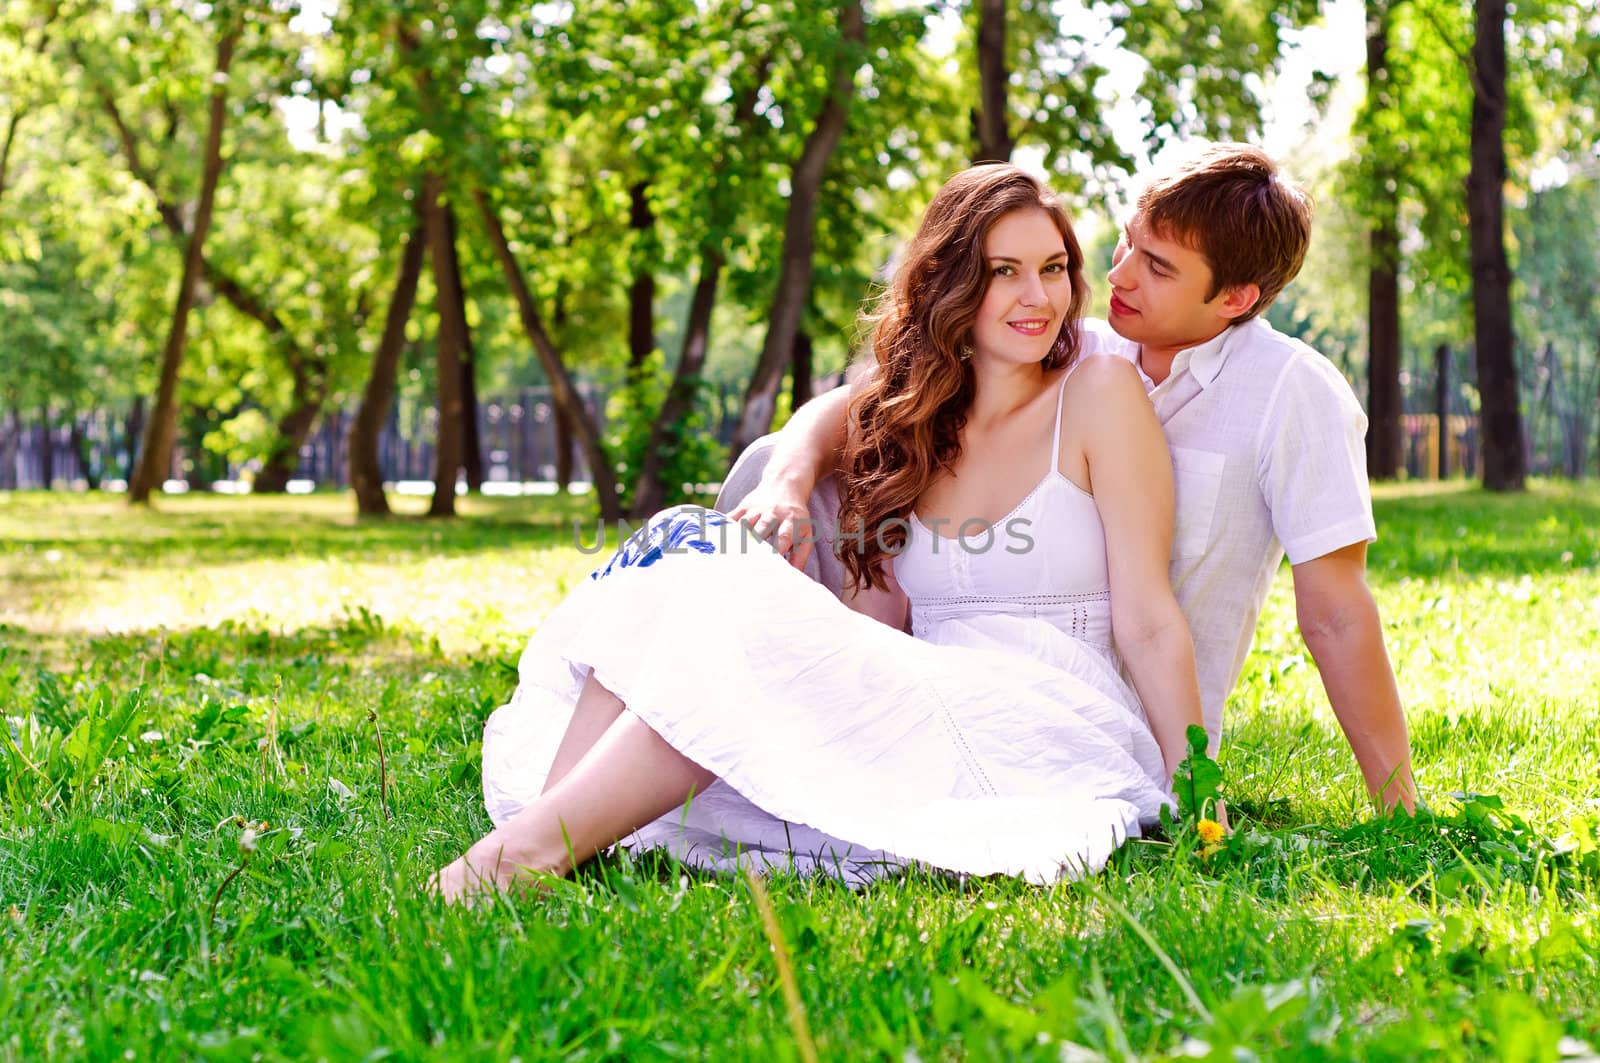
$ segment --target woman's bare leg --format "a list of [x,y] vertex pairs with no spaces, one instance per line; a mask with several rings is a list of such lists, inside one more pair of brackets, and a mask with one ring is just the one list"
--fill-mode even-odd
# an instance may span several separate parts
[[715,775],[683,756],[633,713],[624,710],[565,776],[510,821],[481,838],[463,856],[440,871],[432,883],[445,899],[456,902],[488,888],[504,889],[530,877],[529,871],[562,875],[604,847],[675,808],[715,780]]
[[624,704],[591,674],[582,689],[571,719],[558,748],[541,792],[548,792],[554,785],[562,780],[624,711]]

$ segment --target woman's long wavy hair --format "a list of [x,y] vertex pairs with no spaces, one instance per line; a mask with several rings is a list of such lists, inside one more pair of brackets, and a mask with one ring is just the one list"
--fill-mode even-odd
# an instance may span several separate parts
[[1067,254],[1072,297],[1057,338],[1041,366],[1048,371],[1068,366],[1078,355],[1077,323],[1088,295],[1083,256],[1066,212],[1053,193],[1027,173],[1010,164],[984,164],[957,173],[935,195],[890,284],[863,322],[871,327],[876,374],[850,405],[847,440],[842,458],[843,484],[840,524],[841,559],[855,586],[886,586],[882,565],[903,547],[915,501],[960,455],[960,436],[974,395],[975,381],[969,357],[963,357],[992,274],[985,255],[985,238],[1002,217],[1017,210],[1042,210],[1060,230]]

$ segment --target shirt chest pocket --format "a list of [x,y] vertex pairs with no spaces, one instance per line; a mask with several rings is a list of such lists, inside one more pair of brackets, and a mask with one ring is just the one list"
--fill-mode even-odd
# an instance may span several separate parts
[[1172,555],[1173,559],[1192,558],[1204,554],[1208,547],[1219,498],[1226,455],[1221,453],[1171,446],[1174,471],[1176,508]]

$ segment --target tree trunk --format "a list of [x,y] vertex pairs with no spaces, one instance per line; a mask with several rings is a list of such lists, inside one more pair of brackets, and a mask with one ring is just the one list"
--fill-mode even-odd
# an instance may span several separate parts
[[1449,383],[1451,352],[1448,344],[1440,343],[1435,352],[1436,373],[1435,404],[1439,450],[1437,463],[1438,477],[1441,481],[1449,478],[1450,470],[1448,445]]
[[461,327],[463,342],[461,361],[462,426],[463,440],[463,469],[468,490],[475,493],[481,491],[484,479],[484,465],[479,427],[480,416],[476,380],[476,354],[470,329],[465,314],[465,291],[460,262],[458,221],[452,206],[448,206],[446,211],[449,225],[451,265],[457,291],[461,299]]
[[252,494],[283,494],[287,489],[287,485],[299,469],[302,449],[324,407],[325,391],[322,381],[314,378],[304,367],[294,366],[293,373],[292,407],[276,426],[277,438],[261,470],[252,484]]
[[1549,427],[1552,422],[1559,438],[1563,414],[1559,407],[1558,386],[1560,367],[1553,342],[1547,340],[1539,355],[1532,377],[1540,382],[1540,393],[1529,407],[1529,415],[1524,420],[1524,437],[1531,469],[1538,469],[1547,475],[1558,468],[1558,462],[1542,457],[1543,444],[1549,435]]
[[[1594,379],[1593,397],[1591,402],[1583,409],[1583,416],[1587,422],[1590,410],[1600,411],[1600,349],[1597,349]],[[1595,415],[1595,424],[1596,434],[1594,444],[1594,450],[1597,456],[1600,457],[1600,412]]]
[[558,417],[565,416],[590,469],[590,475],[599,503],[601,519],[607,521],[621,520],[622,512],[615,475],[601,442],[598,425],[585,405],[557,349],[545,329],[526,279],[510,248],[497,212],[483,189],[479,187],[474,193],[487,231],[519,309],[520,318],[551,388],[552,400]]
[[206,464],[206,452],[203,445],[204,428],[201,419],[203,414],[199,407],[191,406],[187,412],[187,418],[184,422],[187,431],[177,452],[179,466],[183,473],[184,481],[191,491],[203,491],[209,488],[211,482]]
[[4,139],[0,144],[0,201],[3,201],[4,194],[6,187],[9,161],[17,130],[24,113],[23,109],[19,107],[10,114],[7,121]]
[[17,467],[20,448],[21,425],[18,411],[13,407],[9,412],[9,423],[0,422],[0,489],[13,490],[20,488],[20,478]]
[[[560,495],[570,495],[572,482],[574,478],[574,460],[575,444],[571,425],[563,410],[555,405],[552,392],[552,405],[553,415],[550,422],[553,435],[554,473],[554,482]],[[567,299],[567,282],[565,277],[558,277],[553,298],[552,319],[553,336],[565,336],[568,324]]]
[[45,490],[50,490],[53,482],[54,444],[50,413],[48,407],[40,407],[39,412],[39,435],[40,441],[39,454],[41,487]]
[[1583,451],[1586,440],[1588,414],[1581,397],[1585,390],[1581,361],[1574,360],[1570,385],[1566,380],[1559,356],[1552,345],[1547,345],[1547,354],[1551,372],[1552,402],[1557,422],[1561,455],[1560,467],[1566,478],[1579,481],[1583,476]]
[[647,196],[648,182],[640,181],[631,187],[630,228],[633,235],[633,258],[637,266],[629,293],[629,335],[630,369],[636,372],[643,366],[655,347],[654,321],[655,277],[652,266],[656,259],[652,246],[655,218]]
[[652,427],[634,492],[632,515],[636,518],[646,518],[663,508],[666,500],[666,486],[662,480],[663,468],[678,440],[682,421],[694,402],[708,351],[710,327],[720,275],[724,263],[721,251],[707,247],[703,252],[699,277],[692,298],[680,355],[670,387]]
[[465,340],[461,362],[462,426],[463,443],[462,450],[462,467],[467,490],[472,493],[481,492],[485,477],[485,470],[480,431],[480,409],[476,384],[476,355],[469,327],[464,333]]
[[[1396,167],[1384,151],[1374,161],[1373,185],[1376,191],[1370,235],[1368,334],[1369,338],[1367,459],[1370,477],[1387,481],[1398,477],[1402,462],[1402,401],[1400,378],[1402,348],[1399,279],[1398,196],[1388,191],[1397,181]],[[1392,113],[1396,106],[1387,61],[1390,21],[1389,0],[1367,0],[1367,87],[1370,108],[1382,114]]]
[[552,421],[555,440],[555,482],[560,493],[569,495],[574,477],[574,459],[575,443],[573,429],[569,418],[564,411],[557,409]]
[[[242,314],[258,322],[267,331],[273,349],[282,351],[295,382],[297,396],[311,388],[310,382],[302,377],[315,377],[315,391],[326,396],[327,359],[306,350],[291,333],[275,309],[260,298],[259,293],[246,290],[238,280],[202,254],[199,261],[204,282]],[[181,209],[164,197],[154,174],[141,162],[136,135],[123,117],[115,95],[102,85],[99,89],[100,100],[117,133],[123,155],[132,175],[153,194],[162,223],[180,244],[190,240]],[[278,441],[253,489],[262,493],[271,493],[292,476],[304,436],[292,440],[291,435],[303,415],[294,409],[278,427]],[[174,111],[168,130],[168,142],[175,135],[177,116]]]
[[1564,472],[1568,479],[1579,481],[1583,479],[1585,472],[1586,419],[1574,411],[1563,416],[1561,427],[1562,435],[1562,462]]
[[146,429],[141,454],[129,492],[130,503],[147,504],[152,493],[165,481],[177,427],[177,385],[185,345],[189,314],[194,302],[202,268],[203,245],[211,223],[216,188],[222,167],[221,140],[226,113],[227,77],[240,31],[234,24],[227,27],[219,43],[209,110],[205,160],[199,199],[188,244],[173,317],[164,348],[156,399]]
[[1006,0],[979,0],[978,51],[978,65],[980,80],[980,103],[974,117],[977,148],[972,162],[1009,161],[1014,147],[1008,128],[1007,103],[1008,73],[1005,48]]
[[[681,423],[699,394],[701,377],[709,349],[709,337],[717,290],[725,263],[722,249],[709,241],[702,245],[698,280],[692,298],[673,379],[652,427],[633,495],[633,516],[643,518],[663,509],[667,493],[662,478],[664,466],[680,437]],[[773,53],[770,49],[754,64],[754,76],[735,100],[733,130],[747,131],[755,119],[755,110],[771,69]],[[713,167],[714,190],[710,199],[714,210],[732,199],[720,194],[720,182],[727,165],[728,155],[726,150]],[[719,215],[707,220],[707,228],[713,231],[731,222],[728,217]]]
[[264,465],[252,485],[252,492],[259,494],[282,494],[300,467],[301,453],[322,411],[327,395],[326,360],[320,358],[308,364],[297,348],[290,348],[286,354],[292,382],[291,408],[276,426],[276,439]]
[[384,423],[389,419],[395,393],[398,368],[405,344],[406,324],[413,308],[427,240],[425,223],[420,222],[409,235],[403,249],[395,286],[386,315],[384,329],[375,353],[361,402],[347,440],[349,477],[361,516],[382,516],[390,513],[383,487],[383,474],[379,459],[379,441]]
[[1523,441],[1510,295],[1511,275],[1505,250],[1503,189],[1506,177],[1504,130],[1506,114],[1506,53],[1505,42],[1506,0],[1475,0],[1476,32],[1473,50],[1474,88],[1471,124],[1471,163],[1467,182],[1474,325],[1480,408],[1484,487],[1494,491],[1519,491],[1524,489],[1527,463]]
[[80,473],[89,491],[98,491],[100,487],[100,475],[93,460],[92,443],[84,429],[83,423],[75,412],[69,415],[69,430],[71,446],[79,466]]
[[861,0],[844,0],[839,13],[840,51],[834,61],[831,92],[819,113],[792,174],[779,276],[763,348],[746,392],[732,448],[735,459],[756,438],[770,429],[776,397],[810,295],[815,219],[823,174],[844,130],[854,92],[856,57],[866,34]]
[[136,468],[137,450],[137,442],[143,433],[145,421],[145,398],[141,395],[134,398],[126,419],[124,432],[125,452],[123,479],[130,484]]
[[1373,479],[1392,480],[1398,476],[1402,460],[1402,396],[1400,382],[1400,366],[1402,345],[1399,301],[1397,204],[1392,201],[1381,208],[1386,216],[1370,231],[1369,314],[1368,409],[1369,421],[1367,452],[1369,474]]
[[814,351],[812,337],[808,331],[801,329],[796,336],[793,352],[791,368],[792,385],[791,400],[791,410],[797,410],[813,397],[814,379]]
[[460,291],[455,282],[447,205],[443,201],[445,186],[441,176],[430,174],[425,182],[422,206],[431,256],[438,320],[436,371],[438,393],[434,480],[434,492],[428,512],[429,516],[455,516],[456,481],[462,462],[463,411],[461,358],[465,343],[465,323]]
[[[422,222],[427,238],[435,287],[435,305],[439,323],[436,347],[437,435],[434,451],[434,489],[428,516],[454,516],[457,474],[462,467],[466,416],[463,365],[470,341],[464,311],[464,300],[456,257],[454,221],[451,205],[445,202],[446,184],[441,174],[429,173],[425,179],[421,200]],[[403,19],[390,22],[400,53],[410,60],[419,44],[417,31]],[[430,70],[425,63],[414,70],[414,82],[426,110],[433,111],[434,95]]]

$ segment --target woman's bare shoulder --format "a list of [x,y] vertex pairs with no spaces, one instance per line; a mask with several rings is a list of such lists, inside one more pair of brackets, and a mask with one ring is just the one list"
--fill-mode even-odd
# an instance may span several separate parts
[[1130,360],[1114,354],[1094,354],[1082,358],[1071,370],[1065,389],[1067,402],[1081,406],[1108,403],[1120,405],[1135,401],[1148,402],[1138,370]]

